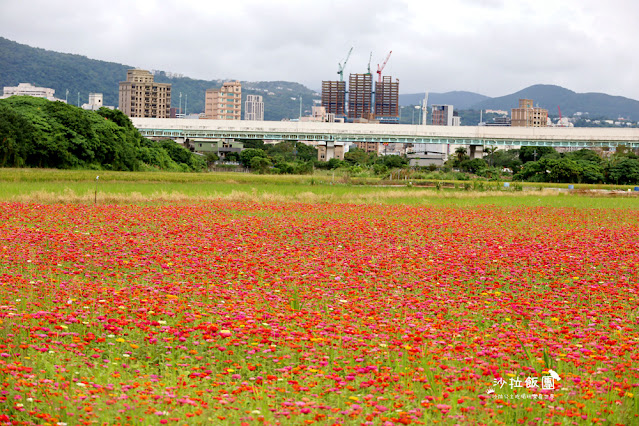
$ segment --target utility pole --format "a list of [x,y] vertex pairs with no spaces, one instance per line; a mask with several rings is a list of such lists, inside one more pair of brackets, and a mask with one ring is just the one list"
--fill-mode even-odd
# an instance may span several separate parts
[[300,100],[299,115],[299,119],[301,119],[302,115],[302,95],[300,95]]
[[78,108],[80,105],[80,92],[78,92],[77,103]]
[[179,114],[182,115],[182,92],[180,92],[179,95]]
[[187,93],[185,96],[185,106],[184,110],[185,108],[184,114],[186,117],[187,111],[188,95]]

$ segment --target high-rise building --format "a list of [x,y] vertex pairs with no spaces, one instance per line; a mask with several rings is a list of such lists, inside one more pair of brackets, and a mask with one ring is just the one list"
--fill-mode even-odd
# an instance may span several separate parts
[[454,107],[451,105],[432,105],[432,125],[449,126],[454,126]]
[[527,99],[519,99],[519,108],[513,108],[511,112],[511,126],[516,127],[546,127],[548,119],[548,111],[545,109],[533,106],[533,100]]
[[170,118],[171,91],[171,84],[167,83],[156,83],[153,76],[149,71],[138,69],[132,69],[127,71],[127,81],[119,83],[119,109],[125,114],[130,117],[159,118]]
[[246,95],[245,107],[244,118],[245,120],[264,121],[264,108],[263,97],[258,95]]
[[376,82],[375,89],[375,119],[383,123],[399,123],[398,96],[399,81],[393,82],[391,76],[384,76],[382,82]]
[[373,119],[372,112],[372,75],[368,73],[364,74],[350,74],[349,81],[348,114],[348,119],[364,119],[369,120]]
[[346,113],[346,82],[342,81],[322,81],[322,89],[321,106],[324,107],[327,114],[333,114],[336,118],[345,117]]
[[229,120],[241,120],[241,83],[238,81],[232,81],[223,83],[221,88],[207,90],[205,94],[205,109],[204,118],[208,119]]
[[454,111],[453,113],[452,122],[452,126],[461,126],[461,118],[458,113],[458,111]]

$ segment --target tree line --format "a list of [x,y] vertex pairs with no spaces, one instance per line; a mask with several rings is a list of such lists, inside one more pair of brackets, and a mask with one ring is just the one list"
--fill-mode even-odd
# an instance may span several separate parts
[[[373,175],[384,176],[394,169],[408,167],[408,161],[406,157],[397,155],[379,156],[375,153],[356,148],[352,148],[344,155],[344,159],[333,158],[327,161],[318,161],[318,151],[315,147],[296,141],[285,141],[275,144],[266,144],[260,140],[245,140],[243,150],[239,153],[227,153],[225,159],[227,161],[236,161],[244,166],[260,173],[279,174],[305,174],[312,173],[314,169],[327,170],[343,169],[353,176],[368,172]],[[210,163],[218,160],[217,156],[209,154],[207,158]]]
[[618,184],[639,184],[639,157],[631,150],[621,145],[611,156],[603,156],[591,150],[584,149],[568,152],[559,152],[551,147],[523,147],[519,149],[505,150],[499,150],[495,147],[488,148],[483,159],[470,159],[466,154],[465,148],[458,148],[448,163],[451,167],[482,176],[489,174],[500,174],[505,168],[513,173],[512,179],[517,181],[563,183]]
[[118,110],[100,108],[97,112],[89,111],[61,102],[54,102],[44,99],[25,96],[14,96],[0,101],[0,167],[25,167],[135,171],[139,170],[200,171],[206,168],[205,160],[172,141],[153,142],[141,136],[128,117]]

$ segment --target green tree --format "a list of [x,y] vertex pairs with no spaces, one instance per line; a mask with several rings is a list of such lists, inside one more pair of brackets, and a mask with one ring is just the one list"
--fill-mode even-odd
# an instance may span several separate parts
[[328,169],[331,170],[336,169],[342,166],[343,165],[343,161],[339,159],[335,158],[331,158],[327,163],[328,163]]
[[457,148],[456,147],[455,154],[457,160],[457,164],[459,164],[465,160],[470,158],[467,155],[467,148],[461,146]]
[[551,182],[564,183],[572,183],[579,182],[582,173],[582,169],[577,162],[567,158],[562,158],[558,160],[541,160],[542,164],[546,164],[550,171],[549,175],[549,179]]
[[519,158],[519,149],[514,149],[512,150],[498,150],[491,155],[492,161],[493,166],[501,169],[506,168],[511,170],[516,174],[521,168],[522,162]]
[[635,184],[639,183],[639,161],[632,158],[624,158],[619,161],[613,162],[608,166],[606,171],[607,179],[606,179],[608,183],[621,184]]
[[19,114],[6,106],[0,104],[0,167],[19,167],[23,166],[26,158],[28,143],[36,137],[36,131],[30,122]]
[[597,183],[603,183],[605,179],[604,173],[604,169],[601,165],[597,164],[587,161],[577,161],[581,168],[581,182],[594,184]]
[[244,149],[258,149],[265,150],[268,148],[267,147],[263,140],[251,139],[248,139],[244,140],[240,140],[243,144]]
[[565,157],[574,160],[578,162],[588,162],[596,164],[601,164],[602,160],[600,156],[595,152],[591,150],[587,149],[582,149],[575,151],[566,153]]
[[251,162],[252,158],[257,157],[262,157],[266,158],[267,156],[265,151],[261,149],[249,148],[248,149],[244,149],[240,152],[239,157],[240,162],[245,166],[251,167]]
[[235,152],[229,152],[225,154],[225,160],[231,162],[238,162],[240,161],[240,157],[239,153]]
[[461,171],[467,171],[471,173],[478,173],[487,168],[488,166],[483,159],[476,158],[472,160],[464,160],[460,165]]
[[372,152],[367,152],[360,148],[353,148],[348,152],[344,154],[344,160],[353,165],[360,165],[364,166],[373,164],[377,159],[376,153]]
[[531,161],[535,161],[539,160],[543,157],[552,154],[557,154],[557,152],[554,148],[550,147],[541,146],[537,147],[533,146],[525,146],[520,148],[519,153],[519,158],[523,164]]
[[263,157],[259,156],[255,156],[251,158],[250,163],[250,167],[251,169],[259,171],[261,173],[265,173],[272,164],[270,159]]
[[382,162],[386,167],[390,169],[395,168],[405,168],[408,164],[408,160],[404,157],[397,155],[386,155],[381,158]]
[[496,146],[489,146],[484,148],[484,156],[489,158],[489,164],[492,168],[493,164],[493,158],[495,153],[498,149],[498,147]]
[[205,155],[205,159],[207,163],[207,166],[210,167],[216,162],[219,160],[219,156],[215,153],[214,152],[210,152]]
[[531,161],[526,163],[521,167],[520,171],[513,175],[513,180],[524,181],[540,182],[544,182],[548,181],[547,173],[545,167],[540,161],[534,162]]

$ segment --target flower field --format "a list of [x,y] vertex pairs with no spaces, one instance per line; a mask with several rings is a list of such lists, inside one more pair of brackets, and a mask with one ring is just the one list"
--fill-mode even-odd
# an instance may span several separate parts
[[0,424],[202,424],[267,425],[522,424],[528,425],[639,424],[639,217],[636,210],[477,206],[469,208],[297,203],[193,202],[175,204],[115,205],[2,203],[0,214]]

